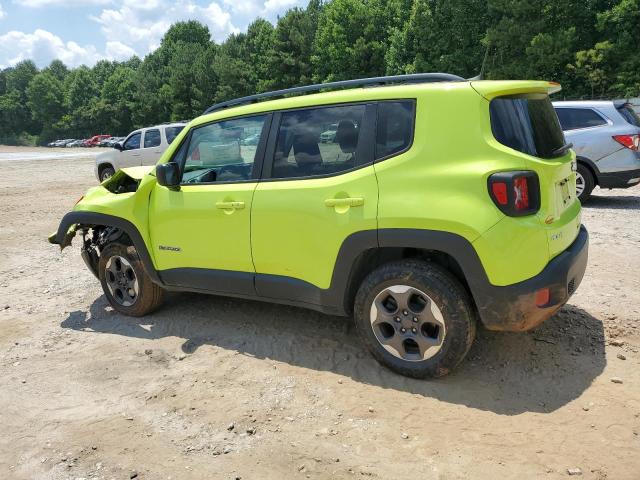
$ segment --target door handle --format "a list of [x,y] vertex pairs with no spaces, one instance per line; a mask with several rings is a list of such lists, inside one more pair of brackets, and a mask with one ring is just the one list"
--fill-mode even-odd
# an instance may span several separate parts
[[364,203],[364,198],[360,197],[349,197],[345,198],[334,198],[326,199],[324,203],[328,207],[353,207],[362,206]]
[[241,201],[230,201],[226,202],[220,201],[221,202],[216,202],[216,208],[226,210],[230,210],[232,209],[237,210],[244,209],[245,207],[245,202]]

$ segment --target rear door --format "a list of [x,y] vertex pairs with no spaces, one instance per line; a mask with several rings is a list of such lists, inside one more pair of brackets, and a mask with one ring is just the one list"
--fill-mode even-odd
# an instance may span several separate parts
[[[291,299],[308,303],[318,303],[317,292],[330,287],[336,259],[345,240],[357,232],[372,232],[368,237],[376,243],[378,187],[372,163],[374,141],[375,105],[368,104],[344,105],[307,108],[276,113],[267,151],[263,178],[256,188],[252,212],[251,234],[253,259],[256,269],[256,288],[258,295],[274,298]],[[322,136],[333,124],[337,125],[336,134],[330,139]]]
[[143,144],[141,151],[141,165],[154,165],[160,157],[163,150],[161,144],[162,142],[160,129],[156,128],[149,128],[144,131]]

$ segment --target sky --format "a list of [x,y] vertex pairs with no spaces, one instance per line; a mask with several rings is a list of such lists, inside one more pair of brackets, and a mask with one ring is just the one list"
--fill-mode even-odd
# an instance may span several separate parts
[[180,20],[195,19],[209,26],[214,41],[221,42],[231,33],[245,31],[249,23],[259,16],[274,22],[277,17],[293,6],[305,6],[308,0],[63,0],[0,0],[0,69],[13,65],[25,59],[32,59],[40,69],[55,59],[60,59],[68,66],[73,67],[83,64],[91,66],[101,59],[124,60],[136,55],[142,57],[159,46],[161,38],[172,23]]

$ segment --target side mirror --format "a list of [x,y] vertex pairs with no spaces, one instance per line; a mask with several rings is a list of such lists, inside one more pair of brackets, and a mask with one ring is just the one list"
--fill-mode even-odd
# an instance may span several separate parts
[[121,151],[123,151],[123,145],[120,143],[115,143],[113,146],[114,149]]
[[156,167],[156,175],[157,181],[159,185],[164,186],[172,190],[179,190],[180,180],[180,170],[178,164],[173,162],[167,162],[169,163],[158,164]]

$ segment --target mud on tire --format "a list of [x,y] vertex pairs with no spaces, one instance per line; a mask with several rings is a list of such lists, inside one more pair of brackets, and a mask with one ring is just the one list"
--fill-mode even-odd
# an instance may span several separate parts
[[357,292],[354,308],[354,320],[360,337],[375,358],[381,363],[399,374],[416,378],[440,377],[446,375],[464,359],[475,337],[476,329],[476,314],[468,293],[457,279],[436,264],[417,260],[406,260],[386,264],[373,271],[365,279]]
[[101,252],[99,261],[98,270],[99,277],[104,293],[112,307],[119,312],[129,316],[143,316],[153,311],[161,305],[165,291],[153,282],[146,273],[139,257],[134,247],[118,243],[110,243]]

